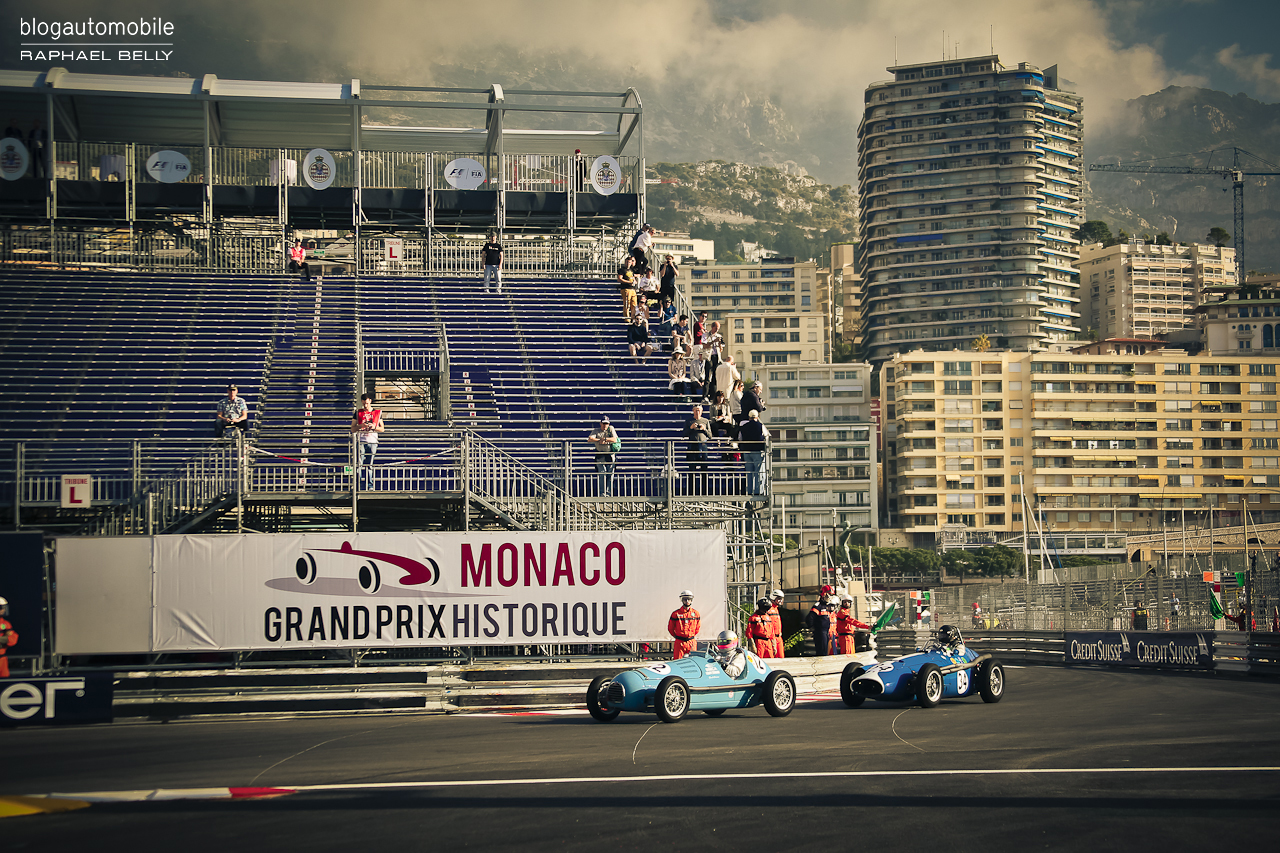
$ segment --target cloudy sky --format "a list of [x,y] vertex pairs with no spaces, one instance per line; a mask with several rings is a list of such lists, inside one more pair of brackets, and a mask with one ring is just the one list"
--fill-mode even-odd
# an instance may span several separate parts
[[[636,86],[650,110],[679,98],[732,99],[745,95],[777,104],[802,132],[805,118],[820,116],[823,128],[856,127],[866,83],[887,78],[886,65],[943,59],[944,54],[985,55],[993,47],[1007,65],[1025,60],[1041,67],[1053,65],[1087,98],[1090,126],[1100,128],[1114,112],[1113,103],[1174,85],[1205,86],[1276,103],[1280,95],[1280,48],[1272,47],[1280,18],[1280,0],[1055,0],[1045,3],[1003,0],[605,0],[363,0],[0,0],[0,68],[44,69],[55,63],[76,71],[197,75],[210,72],[226,78],[332,81],[357,77],[368,83],[436,85],[512,84],[586,89]],[[20,59],[22,21],[82,20],[88,16],[111,20],[162,17],[175,23],[173,56],[161,62],[45,62]]]

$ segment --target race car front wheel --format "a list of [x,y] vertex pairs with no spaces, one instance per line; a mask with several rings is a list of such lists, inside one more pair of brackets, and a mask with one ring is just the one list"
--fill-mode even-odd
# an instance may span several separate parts
[[931,663],[926,663],[919,670],[916,677],[916,688],[918,703],[923,708],[931,708],[939,705],[943,692],[943,677],[939,668]]
[[586,697],[586,702],[590,715],[598,721],[605,722],[611,721],[619,715],[620,711],[616,709],[610,709],[600,701],[612,680],[609,676],[597,676],[589,685]]
[[681,678],[677,676],[668,676],[660,681],[656,692],[654,705],[658,716],[666,723],[675,723],[682,719],[688,711],[690,702],[690,695],[687,683]]
[[762,686],[763,696],[763,704],[770,715],[780,717],[788,715],[794,707],[796,698],[796,688],[794,680],[788,673],[777,671],[768,674]]
[[985,703],[992,703],[999,702],[1004,692],[1005,683],[1003,667],[992,658],[980,665],[977,681],[982,698]]
[[840,692],[842,700],[848,707],[855,708],[864,704],[865,698],[853,690],[853,681],[863,674],[864,668],[856,663],[849,663],[841,674],[840,683]]

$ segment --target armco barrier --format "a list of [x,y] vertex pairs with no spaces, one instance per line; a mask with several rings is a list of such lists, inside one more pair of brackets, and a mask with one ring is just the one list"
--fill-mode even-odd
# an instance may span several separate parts
[[[1268,632],[1200,631],[1211,644],[1214,670],[1219,672],[1245,674],[1257,676],[1280,676],[1280,634]],[[1007,663],[1029,665],[1066,665],[1063,633],[1043,631],[965,631],[961,630],[967,644],[979,653],[991,653]],[[880,660],[884,661],[917,650],[931,634],[927,631],[899,631],[881,631],[877,636]],[[1152,631],[1118,631],[1106,633],[1124,634],[1133,644],[1140,640],[1154,644],[1167,633]]]

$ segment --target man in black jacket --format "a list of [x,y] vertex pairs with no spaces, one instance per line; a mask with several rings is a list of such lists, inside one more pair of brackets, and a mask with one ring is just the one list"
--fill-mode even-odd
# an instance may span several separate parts
[[742,395],[741,404],[741,412],[739,419],[740,424],[745,424],[748,418],[748,413],[753,410],[759,413],[763,413],[768,407],[764,405],[760,396],[762,392],[762,385],[759,381],[755,381]]
[[768,433],[767,429],[759,420],[759,413],[754,409],[747,411],[748,418],[740,426],[738,437],[739,448],[743,454],[747,475],[747,494],[752,495],[764,495],[764,478],[762,474],[767,447]]
[[706,494],[708,464],[707,460],[706,443],[711,439],[711,426],[709,420],[703,416],[702,405],[694,405],[685,426],[684,436],[687,441],[686,459],[690,472],[690,491],[695,494]]
[[823,586],[823,592],[805,617],[805,626],[810,629],[815,647],[815,653],[820,656],[828,655],[830,639],[831,617],[830,610],[826,601],[826,596],[831,587]]

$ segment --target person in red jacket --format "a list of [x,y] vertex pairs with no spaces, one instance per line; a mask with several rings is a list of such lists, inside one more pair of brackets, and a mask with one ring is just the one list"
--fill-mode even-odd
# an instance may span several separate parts
[[774,648],[770,657],[779,658],[785,657],[785,646],[780,608],[784,598],[783,592],[779,589],[774,589],[769,596],[771,604],[770,615],[774,628]]
[[674,641],[672,659],[681,659],[696,650],[696,638],[700,628],[700,613],[692,607],[693,593],[688,590],[680,592],[681,607],[673,611],[669,619],[668,630]]
[[8,648],[14,645],[18,640],[18,635],[9,621],[5,618],[8,614],[8,600],[0,596],[0,678],[9,678],[10,674],[7,656]]
[[748,619],[748,629],[747,633],[753,644],[753,649],[757,655],[763,658],[768,658],[773,656],[775,648],[774,624],[770,614],[771,604],[767,598],[762,598],[757,601],[756,612]]
[[837,653],[851,655],[855,653],[855,629],[870,630],[870,626],[853,617],[851,607],[853,600],[851,596],[845,594],[841,599],[839,608],[836,615]]

